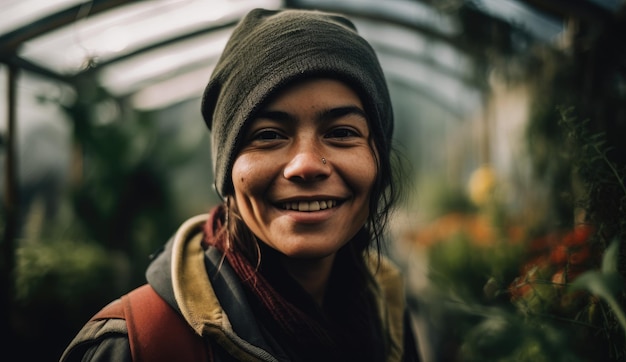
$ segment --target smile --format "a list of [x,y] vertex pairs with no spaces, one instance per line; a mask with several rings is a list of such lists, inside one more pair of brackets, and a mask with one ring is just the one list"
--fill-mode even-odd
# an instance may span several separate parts
[[294,210],[304,212],[309,212],[322,210],[331,208],[337,205],[337,200],[324,200],[322,201],[309,201],[289,202],[282,204],[282,208],[286,210]]

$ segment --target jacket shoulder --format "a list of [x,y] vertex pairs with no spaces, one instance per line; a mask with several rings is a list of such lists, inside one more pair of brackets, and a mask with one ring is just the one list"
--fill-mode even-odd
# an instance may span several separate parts
[[124,319],[112,318],[108,319],[92,320],[86,323],[67,347],[60,359],[61,362],[80,361],[131,361],[130,348],[126,323]]

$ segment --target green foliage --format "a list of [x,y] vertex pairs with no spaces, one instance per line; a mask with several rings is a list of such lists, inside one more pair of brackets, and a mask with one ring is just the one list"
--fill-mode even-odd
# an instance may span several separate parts
[[626,315],[623,308],[618,301],[618,296],[624,289],[624,281],[618,272],[619,248],[619,241],[614,241],[606,250],[603,256],[601,270],[597,271],[594,270],[586,272],[576,279],[569,287],[573,290],[587,290],[592,294],[599,297],[608,304],[619,322],[624,332],[626,332]]
[[[210,204],[210,173],[202,175],[194,171],[210,169],[209,144],[205,133],[193,132],[195,137],[191,139],[180,134],[186,127],[174,113],[171,121],[156,118],[156,114],[137,113],[125,105],[123,100],[113,98],[89,79],[77,80],[77,98],[69,104],[50,99],[64,109],[71,121],[72,139],[71,173],[59,199],[59,208],[46,217],[35,207],[31,207],[26,216],[25,235],[21,238],[16,256],[14,308],[11,312],[15,349],[21,351],[25,360],[56,359],[85,322],[104,305],[145,281],[145,271],[151,254],[171,237],[179,224],[193,213],[206,211]],[[185,184],[185,198],[175,195],[175,185],[183,179],[195,181]],[[40,350],[28,349],[33,340],[42,341]],[[205,126],[198,121],[198,127],[204,132]]]
[[[57,359],[80,327],[99,309],[129,289],[129,285],[124,282],[130,279],[130,266],[127,259],[123,254],[111,252],[92,242],[77,240],[29,240],[18,248],[16,255],[16,291],[12,316],[13,332],[16,343],[10,347],[26,360]],[[37,348],[33,348],[32,341],[37,341]]]
[[558,361],[569,362],[582,361],[573,352],[568,344],[567,335],[550,324],[545,322],[537,323],[527,320],[522,320],[519,316],[499,310],[490,310],[483,320],[468,331],[465,341],[461,347],[460,360],[464,361],[533,362],[547,362]]
[[[559,108],[558,127],[550,137],[549,149],[560,149],[556,158],[548,162],[547,173],[541,182],[549,182],[557,196],[546,204],[556,207],[555,219],[543,220],[545,225],[525,225],[541,243],[497,243],[484,247],[468,233],[457,233],[433,245],[428,251],[429,275],[436,288],[445,290],[440,299],[453,301],[447,311],[451,315],[460,347],[455,359],[461,361],[549,361],[620,360],[624,355],[626,324],[623,281],[624,259],[621,242],[614,242],[608,248],[607,237],[623,241],[625,204],[624,168],[610,156],[616,146],[608,142],[605,132],[593,131],[589,121],[580,121],[575,117],[573,108]],[[507,209],[500,208],[481,208],[477,212],[489,214],[491,223],[498,228],[505,226]],[[575,209],[582,210],[588,224],[574,226]],[[554,230],[555,223],[560,229],[572,231],[560,233]],[[515,275],[522,275],[509,285]],[[600,264],[598,255],[603,256]]]
[[428,252],[429,267],[429,277],[434,283],[442,288],[452,291],[457,294],[474,301],[487,300],[483,289],[491,277],[495,277],[495,283],[501,285],[509,277],[517,271],[517,266],[520,262],[521,246],[510,245],[505,242],[495,244],[488,247],[478,246],[466,235],[459,233],[453,235],[450,239],[439,242],[431,247]]
[[20,304],[28,303],[65,302],[74,307],[85,302],[76,298],[77,294],[94,298],[100,298],[110,294],[106,289],[116,290],[117,279],[121,277],[120,272],[127,268],[125,259],[120,255],[109,252],[102,247],[93,243],[61,240],[43,243],[31,244],[18,248],[17,253],[16,284],[16,302]]

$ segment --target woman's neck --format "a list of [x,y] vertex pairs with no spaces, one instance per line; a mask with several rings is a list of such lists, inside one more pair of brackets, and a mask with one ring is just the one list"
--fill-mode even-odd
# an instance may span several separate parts
[[316,303],[320,306],[322,306],[324,299],[327,285],[332,269],[336,254],[332,254],[323,258],[315,259],[296,259],[283,256],[281,260],[284,267],[293,279],[297,281],[307,293],[309,293]]

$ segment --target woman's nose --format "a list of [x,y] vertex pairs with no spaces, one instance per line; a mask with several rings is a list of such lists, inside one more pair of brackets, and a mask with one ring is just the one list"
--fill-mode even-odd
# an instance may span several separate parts
[[309,150],[303,150],[294,154],[285,167],[284,172],[284,177],[288,179],[299,181],[311,181],[326,178],[330,174],[331,168],[324,155],[313,149]]

